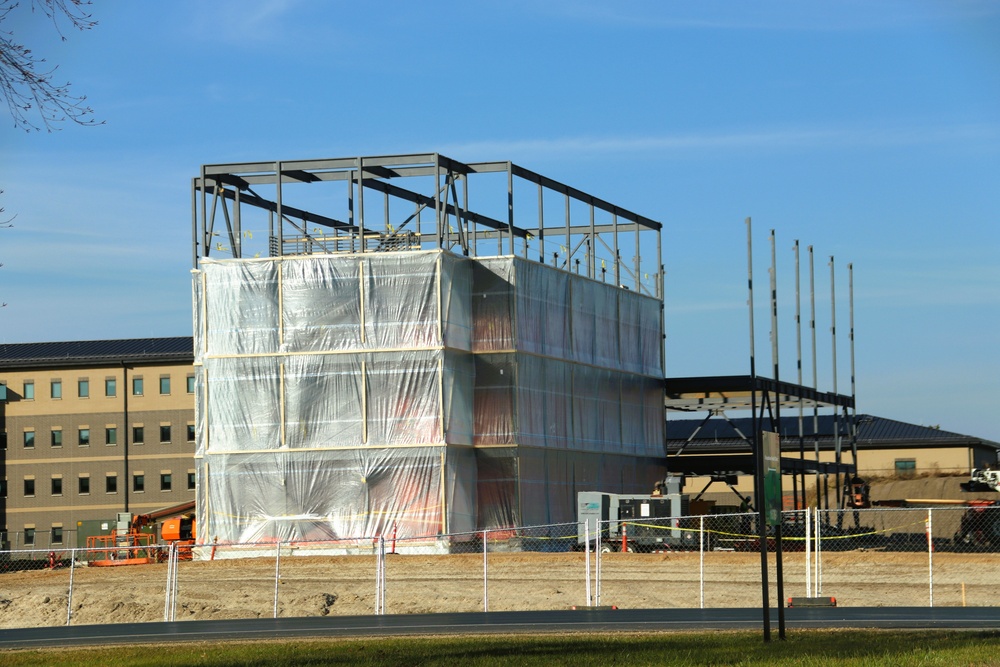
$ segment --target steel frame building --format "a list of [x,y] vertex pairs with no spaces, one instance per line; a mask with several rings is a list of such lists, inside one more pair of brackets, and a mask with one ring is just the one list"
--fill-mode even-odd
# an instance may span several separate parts
[[[199,527],[223,541],[357,538],[395,529],[408,536],[574,520],[576,491],[603,489],[634,493],[648,491],[663,474],[663,319],[660,223],[508,162],[463,163],[435,154],[204,166],[191,186],[198,422]],[[654,248],[655,266],[641,257]]]

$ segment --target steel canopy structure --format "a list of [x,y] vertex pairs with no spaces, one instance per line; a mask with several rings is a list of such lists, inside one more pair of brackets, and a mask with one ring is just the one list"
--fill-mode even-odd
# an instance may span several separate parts
[[[845,410],[854,408],[855,402],[852,397],[759,376],[743,376],[670,377],[665,380],[665,404],[667,411],[686,413],[707,412],[703,425],[714,416],[726,417],[726,410],[751,410],[754,405],[766,408],[776,406],[781,409],[803,408],[813,410],[824,409]],[[710,455],[683,455],[684,446],[668,457],[671,470],[693,476],[708,476],[721,479],[735,475],[754,475],[755,460],[751,445],[753,438],[735,429],[748,445],[745,453]],[[856,469],[855,463],[825,462],[803,458],[781,457],[781,471],[787,474],[853,474]],[[700,425],[687,441],[692,441],[700,429]]]
[[751,409],[752,396],[755,392],[759,401],[789,408],[854,408],[854,401],[852,397],[819,390],[812,388],[759,376],[736,375],[675,378],[666,378],[665,383],[665,406],[669,411],[690,412]]

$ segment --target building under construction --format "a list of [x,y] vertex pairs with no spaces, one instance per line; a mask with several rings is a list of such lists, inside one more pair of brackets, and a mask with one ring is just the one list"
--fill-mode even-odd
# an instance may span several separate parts
[[435,154],[398,156],[206,165],[192,186],[197,445],[198,540],[203,543],[330,540],[396,534],[400,537],[436,536],[480,529],[574,521],[576,492],[595,490],[646,494],[665,473],[661,224],[508,162],[463,163]]

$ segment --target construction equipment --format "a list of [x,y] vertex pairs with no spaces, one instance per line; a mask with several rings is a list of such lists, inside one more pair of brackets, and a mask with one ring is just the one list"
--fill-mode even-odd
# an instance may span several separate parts
[[669,477],[658,484],[651,495],[627,495],[592,491],[578,493],[578,546],[586,544],[588,533],[592,543],[606,553],[615,551],[646,552],[664,549],[697,549],[698,533],[681,526],[681,518],[689,515],[689,497],[680,493],[682,482],[681,477]]
[[[163,559],[165,555],[164,547],[177,543],[180,560],[190,560],[195,537],[194,500],[143,514],[118,513],[115,525],[110,534],[89,536],[87,540],[88,561],[91,566],[116,566],[152,563]],[[163,519],[159,543],[156,534],[156,525]]]
[[87,560],[89,565],[94,567],[121,566],[152,563],[156,561],[158,549],[155,545],[156,538],[154,534],[142,531],[142,526],[137,526],[131,513],[118,513],[115,525],[110,534],[91,536],[87,538]]
[[962,490],[968,492],[1000,492],[1000,470],[993,470],[992,468],[982,469],[976,469],[972,469],[969,481],[960,484]]
[[[194,510],[195,502],[191,502],[171,508],[167,514],[174,515],[164,519],[160,526],[161,544],[177,544],[178,556],[179,560],[192,560],[192,549],[196,538]],[[179,510],[181,514],[176,514]]]
[[953,537],[953,545],[959,549],[971,549],[994,550],[1000,549],[1000,501],[977,499],[971,500],[927,499],[873,500],[872,505],[880,507],[913,508],[925,508],[939,506],[955,506],[968,508],[961,516],[959,527]]

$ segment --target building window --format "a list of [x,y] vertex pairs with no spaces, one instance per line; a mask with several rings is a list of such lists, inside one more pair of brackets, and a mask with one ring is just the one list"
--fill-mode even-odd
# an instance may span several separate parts
[[195,472],[188,471],[187,476],[187,490],[195,490],[196,486],[196,476]]
[[35,539],[35,528],[24,528],[24,542],[25,546],[33,546]]
[[7,450],[7,432],[0,432],[0,450]]
[[195,390],[195,378],[192,374],[186,377],[186,392],[189,394],[193,394]]
[[916,471],[916,463],[915,459],[895,459],[895,471],[898,476],[903,477],[910,477],[914,475]]
[[0,479],[0,498],[7,498],[7,479]]
[[106,445],[117,445],[117,431],[116,427],[107,427],[105,430],[105,439]]
[[144,444],[144,427],[140,426],[134,426],[132,430],[132,442],[135,444]]
[[111,494],[117,493],[117,476],[114,474],[107,474],[105,487],[106,487],[106,493]]
[[23,480],[24,490],[24,497],[34,497],[35,493],[35,480],[32,478],[27,478]]
[[161,473],[160,478],[160,487],[161,491],[170,491],[172,486],[172,475],[169,473]]
[[159,378],[160,394],[163,395],[170,395],[170,376],[163,376]]
[[81,495],[89,495],[90,491],[90,477],[79,477],[78,480],[78,493]]
[[78,445],[82,447],[87,447],[90,443],[90,428],[80,428],[78,431]]
[[143,377],[133,377],[132,382],[132,394],[135,396],[142,396],[144,387],[143,386]]
[[24,448],[30,449],[34,448],[35,440],[35,434],[34,430],[24,431]]
[[60,380],[52,380],[50,384],[50,395],[52,399],[62,399],[62,384]]
[[62,429],[53,429],[51,432],[51,447],[62,447]]
[[33,381],[25,381],[23,385],[23,400],[34,400],[35,396],[35,387]]
[[79,379],[78,382],[78,398],[89,398],[89,379]]
[[62,496],[62,477],[53,477],[51,480],[51,495],[56,496]]
[[106,397],[116,397],[116,379],[112,378],[105,379],[105,393]]
[[195,428],[194,424],[186,424],[186,436],[187,442],[194,442],[195,438]]
[[171,440],[171,425],[160,425],[160,443],[169,443]]
[[144,474],[133,474],[133,491],[137,493],[144,492]]
[[52,526],[51,531],[51,537],[50,544],[63,544],[63,530],[62,526]]

